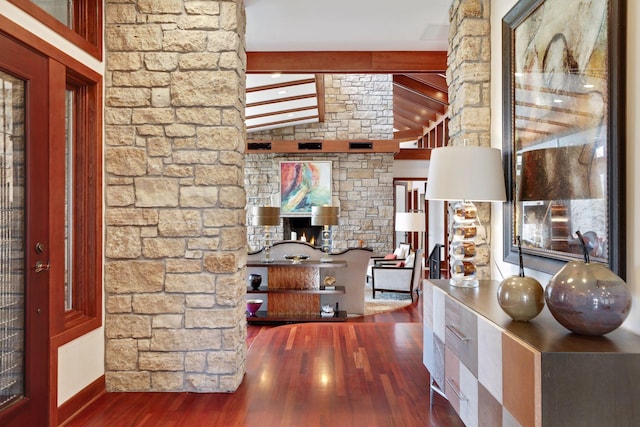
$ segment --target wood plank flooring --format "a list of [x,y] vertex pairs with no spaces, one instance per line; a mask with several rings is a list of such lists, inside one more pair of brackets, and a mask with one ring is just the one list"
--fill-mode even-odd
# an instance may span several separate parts
[[447,401],[435,393],[429,393],[429,375],[422,363],[422,309],[420,300],[400,311],[351,319],[344,323],[310,323],[276,327],[249,326],[246,378],[237,391],[229,394],[165,393],[106,393],[68,422],[65,426],[261,426],[404,426],[459,426],[463,425]]

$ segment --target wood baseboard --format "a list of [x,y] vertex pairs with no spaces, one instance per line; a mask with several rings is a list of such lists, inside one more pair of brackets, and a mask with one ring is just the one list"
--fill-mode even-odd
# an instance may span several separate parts
[[105,376],[103,375],[97,379],[58,407],[58,425],[62,425],[82,410],[86,406],[106,392]]

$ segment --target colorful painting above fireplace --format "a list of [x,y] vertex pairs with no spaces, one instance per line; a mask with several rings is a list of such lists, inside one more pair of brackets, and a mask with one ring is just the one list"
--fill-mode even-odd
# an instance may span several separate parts
[[332,166],[331,161],[281,161],[280,167],[281,216],[311,216],[311,206],[330,206],[332,201],[332,189],[331,180]]

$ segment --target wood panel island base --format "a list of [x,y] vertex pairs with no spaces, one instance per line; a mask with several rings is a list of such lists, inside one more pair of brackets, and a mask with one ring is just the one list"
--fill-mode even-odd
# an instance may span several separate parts
[[499,306],[497,300],[498,281],[480,281],[479,287],[470,289],[451,287],[447,280],[431,280],[426,283],[423,296],[424,324],[424,347],[423,361],[431,375],[433,390],[443,393],[467,426],[598,426],[640,426],[640,336],[620,329],[601,337],[581,336],[568,331],[555,320],[546,307],[540,315],[528,322],[513,321]]
[[268,285],[257,290],[247,288],[247,294],[268,294],[268,311],[259,311],[256,315],[247,318],[248,323],[291,323],[317,321],[344,321],[347,317],[346,311],[336,311],[333,316],[326,317],[321,315],[320,295],[345,294],[345,286],[338,286],[328,289],[320,285],[320,269],[333,268],[346,268],[348,264],[344,261],[339,261],[327,263],[316,261],[301,261],[297,263],[279,261],[270,264],[248,263],[248,267],[267,267]]

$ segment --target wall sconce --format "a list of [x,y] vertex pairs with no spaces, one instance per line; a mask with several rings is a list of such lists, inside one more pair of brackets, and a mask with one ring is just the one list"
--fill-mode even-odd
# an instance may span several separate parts
[[332,261],[328,254],[331,252],[332,242],[331,225],[339,225],[339,208],[335,206],[312,206],[311,226],[323,226],[322,237],[322,249],[324,253],[323,257],[321,259],[322,262],[330,262]]
[[264,226],[265,243],[263,263],[271,263],[275,261],[270,257],[271,237],[270,227],[280,225],[280,210],[278,207],[262,206],[258,206],[256,207],[252,207],[252,211],[253,225],[258,226]]
[[473,202],[506,201],[504,175],[500,150],[488,147],[448,146],[434,149],[431,154],[425,199],[435,200],[458,201],[452,205],[453,217],[453,227],[450,236],[450,253],[454,260],[451,264],[451,272],[450,285],[461,287],[477,287],[475,256],[475,238],[477,231],[477,210]]

